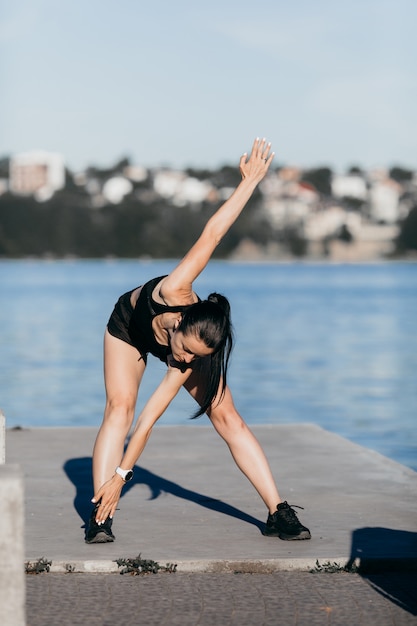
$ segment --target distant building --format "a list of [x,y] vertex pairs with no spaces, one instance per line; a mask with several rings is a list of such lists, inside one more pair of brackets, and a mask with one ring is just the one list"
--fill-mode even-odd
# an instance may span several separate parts
[[394,224],[398,222],[400,218],[400,204],[401,186],[393,180],[387,178],[373,184],[370,191],[370,213],[373,220],[388,224]]
[[177,206],[184,206],[188,204],[199,204],[208,199],[212,191],[212,185],[206,181],[201,181],[186,175],[183,171],[169,170],[158,170],[154,176],[153,187],[155,192],[160,196],[170,201]]
[[321,211],[309,214],[304,224],[304,235],[310,241],[321,241],[328,237],[335,237],[343,227],[347,227],[351,235],[357,237],[362,227],[362,217],[357,213],[353,212],[349,212],[338,206],[331,206]]
[[348,197],[366,201],[368,192],[366,181],[362,176],[355,174],[349,175],[333,175],[331,186],[333,196],[339,198]]
[[124,177],[120,176],[115,176],[108,179],[103,185],[102,194],[107,201],[113,204],[119,204],[127,194],[131,193],[133,186],[130,180]]
[[127,178],[135,182],[143,182],[147,180],[148,176],[148,171],[145,167],[137,165],[127,165],[123,171],[123,175]]
[[22,195],[34,195],[40,200],[45,200],[52,196],[54,192],[65,186],[65,168],[63,156],[59,154],[40,151],[32,151],[34,152],[20,153],[12,156],[10,160],[10,191],[15,194]]
[[298,180],[300,176],[300,169],[286,167],[282,169],[278,172],[270,174],[267,178],[263,180],[260,186],[261,191],[264,197],[263,202],[263,210],[267,218],[274,227],[278,229],[288,226],[293,226],[302,223],[308,214],[316,209],[319,197],[318,193],[312,186],[307,183],[300,183]]

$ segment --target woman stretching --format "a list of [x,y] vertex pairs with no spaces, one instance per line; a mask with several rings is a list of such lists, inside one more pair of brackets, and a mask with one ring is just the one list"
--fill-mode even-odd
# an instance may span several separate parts
[[[200,405],[196,416],[206,413],[220,436],[225,440],[237,465],[258,492],[269,512],[263,534],[287,540],[311,539],[309,530],[300,523],[294,510],[280,498],[266,458],[260,445],[235,408],[227,382],[227,368],[233,340],[229,303],[225,297],[215,293],[202,301],[193,290],[193,283],[207,265],[214,250],[240,214],[257,186],[266,174],[274,156],[265,140],[255,139],[249,158],[246,152],[240,159],[241,182],[230,197],[207,222],[200,237],[186,255],[169,275],[155,278],[121,297],[117,303],[108,323],[104,340],[104,368],[106,399],[104,418],[95,443],[93,456],[94,508],[86,535],[86,543],[113,542],[112,521],[124,484],[133,477],[133,468],[145,447],[153,427],[183,386]],[[146,367],[148,352],[167,364],[166,374],[142,410],[125,452],[124,444],[133,422],[138,390]]]

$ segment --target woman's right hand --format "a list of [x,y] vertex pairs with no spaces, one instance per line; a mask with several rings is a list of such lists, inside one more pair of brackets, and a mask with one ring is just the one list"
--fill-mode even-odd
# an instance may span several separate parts
[[247,179],[252,180],[257,184],[264,178],[274,157],[275,152],[270,152],[271,147],[271,143],[267,143],[265,138],[261,140],[257,138],[253,144],[250,156],[245,153],[241,157],[239,165],[241,174],[243,180]]
[[112,478],[102,485],[100,489],[94,495],[92,500],[93,504],[100,503],[96,513],[96,522],[100,524],[104,523],[107,517],[113,518],[118,503],[121,495],[122,488],[125,484],[122,478],[116,473]]

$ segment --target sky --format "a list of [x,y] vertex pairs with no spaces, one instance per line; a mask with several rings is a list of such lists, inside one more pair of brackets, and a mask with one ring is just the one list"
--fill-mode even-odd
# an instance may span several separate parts
[[242,153],[250,150],[254,137],[265,137],[272,142],[276,163],[309,168],[326,166],[341,172],[354,165],[366,168],[400,166],[417,170],[417,2],[413,0],[291,0],[240,0],[146,0],[2,0],[0,11],[0,157],[24,151],[44,150],[62,153],[70,170],[77,171],[87,166],[109,167],[125,156],[137,165],[208,168],[237,164]]

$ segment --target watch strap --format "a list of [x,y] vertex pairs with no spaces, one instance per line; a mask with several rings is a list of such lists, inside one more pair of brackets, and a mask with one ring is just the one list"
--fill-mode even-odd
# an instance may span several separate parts
[[116,467],[115,471],[125,482],[131,479],[133,475],[133,470],[130,469],[126,470],[123,469],[118,466],[119,467]]

